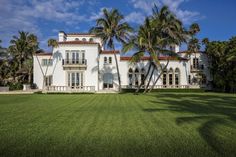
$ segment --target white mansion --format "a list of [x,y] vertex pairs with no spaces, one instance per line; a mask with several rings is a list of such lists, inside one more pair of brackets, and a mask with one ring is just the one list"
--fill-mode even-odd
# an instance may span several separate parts
[[[41,53],[34,56],[34,82],[39,89],[44,89],[48,92],[95,92],[107,90],[111,90],[114,91],[118,89],[118,83],[116,65],[113,51],[105,51],[101,45],[101,40],[94,35],[83,33],[66,33],[61,31],[59,34],[58,47],[53,48],[53,53]],[[159,58],[164,66],[169,59],[169,63],[167,69],[160,78],[155,87],[156,88],[206,88],[210,79],[211,80],[209,73],[207,56],[203,51],[186,58],[186,52],[179,52],[178,46],[175,46],[174,50],[180,56],[180,60],[169,56],[164,56]],[[114,51],[117,55],[118,63],[120,71],[121,82],[122,88],[135,88],[140,84],[144,85],[148,82],[143,80],[149,66],[148,57],[143,57],[139,63],[135,64],[131,64],[130,61],[131,57],[123,56],[120,55],[119,51]],[[153,79],[150,84],[152,84],[159,74],[155,71]]]

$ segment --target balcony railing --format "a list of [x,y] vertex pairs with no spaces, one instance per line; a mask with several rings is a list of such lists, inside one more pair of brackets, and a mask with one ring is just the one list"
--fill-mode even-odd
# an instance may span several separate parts
[[197,65],[195,66],[191,65],[191,72],[196,72],[204,70],[204,65]]
[[87,64],[87,60],[85,59],[63,59],[62,64],[63,65],[82,65],[86,66]]
[[45,88],[47,93],[63,92],[66,93],[76,93],[91,92],[91,93],[95,92],[95,86],[76,86],[72,87],[66,86],[48,86],[46,87]]
[[[191,89],[200,88],[200,86],[198,85],[155,85],[154,89],[187,89],[191,88],[189,89],[193,88]],[[129,85],[123,85],[122,88],[127,89],[137,89],[138,87],[139,86],[135,86],[131,85],[133,86]],[[141,89],[144,89],[144,86],[142,86]]]

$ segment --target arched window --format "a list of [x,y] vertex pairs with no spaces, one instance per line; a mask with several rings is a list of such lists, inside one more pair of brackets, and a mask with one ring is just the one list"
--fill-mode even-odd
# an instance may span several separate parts
[[202,74],[202,80],[201,81],[202,85],[204,85],[208,82],[207,81],[206,75]]
[[135,70],[134,76],[135,82],[135,86],[138,86],[139,84],[139,69],[137,67]]
[[90,38],[89,41],[92,42],[94,41],[93,38]]
[[86,41],[86,38],[83,38],[82,41]]
[[107,64],[107,57],[104,57],[104,64]]
[[79,38],[75,38],[75,41],[79,41]]
[[145,69],[143,67],[141,70],[141,85],[145,85]]
[[167,72],[166,68],[163,72],[163,85],[166,86],[167,84]]
[[133,71],[131,67],[128,72],[129,84],[129,86],[132,86],[133,84]]
[[112,57],[109,57],[109,64],[112,64]]
[[176,86],[180,85],[180,72],[179,68],[176,68],[175,71],[175,85],[178,85]]
[[171,67],[168,73],[169,83],[170,86],[173,85],[173,69]]
[[191,84],[191,75],[188,75],[188,83]]

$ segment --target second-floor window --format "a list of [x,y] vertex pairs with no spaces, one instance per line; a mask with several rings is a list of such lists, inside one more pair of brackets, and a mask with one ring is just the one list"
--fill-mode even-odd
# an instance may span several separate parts
[[193,67],[194,69],[198,69],[199,67],[199,59],[197,58],[193,58]]
[[109,64],[112,64],[112,57],[109,57]]
[[107,57],[104,57],[104,64],[107,64]]
[[42,59],[42,66],[52,66],[53,62],[52,63],[52,59]]
[[81,63],[79,64],[84,64],[86,60],[85,59],[85,51],[83,50],[70,50],[72,51],[67,50],[66,52],[65,59],[65,63],[63,64],[77,64]]

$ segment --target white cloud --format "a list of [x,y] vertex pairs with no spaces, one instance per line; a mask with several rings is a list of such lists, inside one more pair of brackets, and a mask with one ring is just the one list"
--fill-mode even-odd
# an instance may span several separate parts
[[88,19],[88,21],[93,21],[97,19],[102,17],[103,15],[103,10],[106,9],[110,10],[112,8],[103,7],[101,8],[100,9],[98,13],[94,12],[93,11]]
[[[39,38],[40,42],[43,39],[47,38],[48,34],[43,34],[44,30],[38,26],[45,23],[51,21],[64,24],[70,26],[74,24],[77,24],[83,21],[87,21],[86,14],[79,14],[80,8],[88,2],[85,0],[49,0],[51,1],[45,0],[27,0],[23,1],[15,0],[0,0],[1,5],[0,6],[1,13],[0,20],[0,28],[1,40],[3,40],[3,46],[8,46],[8,44],[13,35],[16,35],[18,30],[21,30],[36,34]],[[90,3],[95,0],[90,0],[89,4]]]
[[131,23],[135,23],[139,24],[143,23],[145,18],[144,14],[143,14],[140,12],[132,12],[126,16],[125,17],[125,21],[127,21]]
[[[180,8],[180,5],[185,2],[187,2],[190,0],[130,0],[130,2],[136,10],[141,10],[140,14],[143,14],[143,16],[149,15],[152,13],[152,9],[155,3],[159,8],[160,6],[167,5],[170,9],[170,10],[176,14],[176,16],[182,20],[184,24],[189,24],[193,22],[203,18],[203,16],[201,16],[199,12],[187,10],[184,10]],[[135,13],[136,12],[131,12],[130,15]],[[133,22],[133,20],[132,20],[128,22]],[[137,15],[137,12],[136,13]]]

